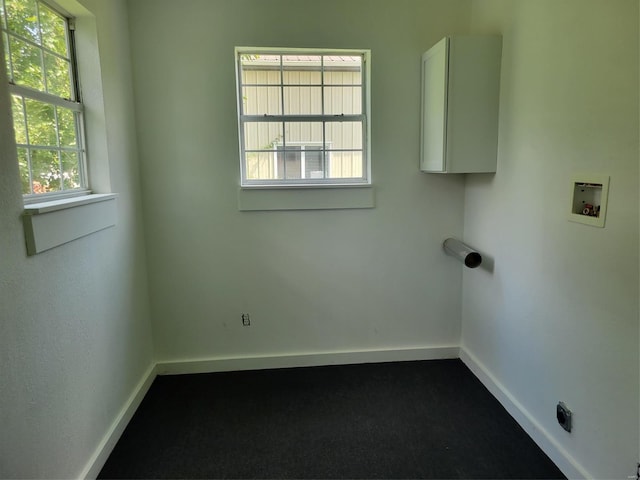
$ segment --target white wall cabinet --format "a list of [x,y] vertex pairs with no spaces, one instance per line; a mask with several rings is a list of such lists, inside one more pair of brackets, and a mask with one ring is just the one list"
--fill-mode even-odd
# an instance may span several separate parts
[[422,56],[421,151],[420,169],[425,172],[444,173],[475,173],[496,171],[498,131],[499,92],[502,39],[498,35],[446,36]]

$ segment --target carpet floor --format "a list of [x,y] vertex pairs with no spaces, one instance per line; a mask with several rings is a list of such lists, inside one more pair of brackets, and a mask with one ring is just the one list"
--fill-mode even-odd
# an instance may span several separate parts
[[99,478],[129,478],[352,479],[442,479],[465,478],[554,479],[566,478],[460,360],[436,360],[216,373],[157,377],[100,473]]

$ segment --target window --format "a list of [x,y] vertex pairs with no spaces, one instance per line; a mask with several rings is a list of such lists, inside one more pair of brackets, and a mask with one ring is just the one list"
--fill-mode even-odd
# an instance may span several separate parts
[[87,188],[82,137],[82,105],[79,100],[79,95],[74,54],[73,22],[50,3],[39,0],[0,0],[0,23],[6,59],[6,65],[12,97],[12,109],[22,189],[26,201],[82,192]]
[[370,184],[368,100],[367,76],[368,52],[348,50],[336,51],[323,51],[303,49],[283,50],[248,48],[236,48],[241,176],[241,186],[302,186]]

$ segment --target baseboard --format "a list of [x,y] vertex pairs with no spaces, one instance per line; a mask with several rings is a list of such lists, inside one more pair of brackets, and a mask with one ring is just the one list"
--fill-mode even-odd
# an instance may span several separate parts
[[129,422],[149,389],[156,376],[156,365],[154,362],[144,374],[106,433],[83,470],[79,478],[86,479],[95,479],[98,475],[123,432]]
[[460,347],[460,358],[517,422],[568,478],[572,479],[579,478],[593,478],[553,437],[524,407],[491,373],[475,356],[463,347]]
[[459,358],[459,346],[440,346],[415,348],[338,352],[323,352],[298,354],[246,357],[222,358],[213,358],[171,361],[162,361],[157,363],[157,375],[163,375],[219,372],[226,371],[249,370],[334,365],[421,360],[446,359]]

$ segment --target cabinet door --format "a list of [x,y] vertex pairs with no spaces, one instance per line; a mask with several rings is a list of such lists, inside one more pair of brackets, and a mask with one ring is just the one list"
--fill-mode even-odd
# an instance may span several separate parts
[[448,81],[449,43],[449,38],[445,37],[422,56],[422,91],[421,166],[421,170],[432,172],[444,172],[446,168],[446,138]]
[[449,50],[446,142],[446,172],[454,173],[495,172],[497,154],[499,95],[501,49],[501,37],[490,35],[450,36]]

